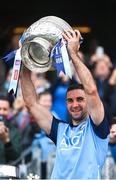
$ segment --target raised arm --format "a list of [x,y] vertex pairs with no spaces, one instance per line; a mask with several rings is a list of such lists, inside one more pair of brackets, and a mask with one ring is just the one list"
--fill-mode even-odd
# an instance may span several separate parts
[[37,123],[41,129],[42,129],[49,135],[50,133],[52,122],[53,117],[51,113],[44,107],[40,105],[37,101],[37,97],[35,89],[31,79],[30,73],[30,69],[29,71],[24,65],[22,65],[21,72],[21,86],[22,92],[26,107],[27,107],[29,111],[32,115]]
[[80,32],[77,30],[72,31],[73,30],[63,33],[63,37],[65,38],[68,43],[68,50],[76,71],[80,79],[82,84],[83,84],[87,99],[87,104],[88,112],[95,124],[98,125],[101,123],[104,117],[104,108],[102,103],[98,94],[97,88],[91,73],[89,70],[81,60],[78,54],[78,51],[80,47],[79,41],[80,37]]

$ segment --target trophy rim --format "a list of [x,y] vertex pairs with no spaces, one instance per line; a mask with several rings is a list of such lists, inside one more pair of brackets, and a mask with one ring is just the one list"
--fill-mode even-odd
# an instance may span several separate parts
[[[32,38],[31,41],[28,41],[28,40],[23,43],[23,47],[21,49],[21,57],[23,57],[23,62],[26,67],[32,71],[39,73],[43,73],[47,71],[51,68],[52,64],[52,61],[50,57],[49,56],[49,52],[44,46],[44,44],[42,44],[42,40],[46,42],[47,43],[48,43],[47,47],[48,49],[50,45],[51,47],[51,43],[44,39],[39,37],[35,37],[33,40]],[[46,57],[45,56],[46,62],[42,63],[37,63],[31,55],[30,57],[29,49],[30,43],[36,43],[37,42],[37,43],[39,42],[44,49],[44,50]],[[38,41],[34,41],[34,39],[36,39],[40,40]]]

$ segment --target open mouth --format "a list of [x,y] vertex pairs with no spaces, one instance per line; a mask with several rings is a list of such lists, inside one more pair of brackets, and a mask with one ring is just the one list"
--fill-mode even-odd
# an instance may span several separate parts
[[75,110],[71,112],[73,113],[71,114],[76,115],[80,115],[81,114],[81,110]]

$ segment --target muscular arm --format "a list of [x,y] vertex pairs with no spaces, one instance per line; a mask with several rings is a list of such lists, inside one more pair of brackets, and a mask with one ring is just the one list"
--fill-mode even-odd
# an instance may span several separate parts
[[68,32],[64,34],[63,33],[64,38],[68,41],[68,50],[73,63],[76,71],[80,79],[82,84],[83,84],[87,99],[87,104],[88,112],[91,117],[96,125],[99,125],[102,121],[104,117],[104,110],[103,105],[98,94],[96,85],[92,76],[88,68],[84,65],[79,56],[77,52],[80,46],[79,43],[80,35],[79,31],[70,31],[72,32]]
[[35,89],[33,84],[31,80],[30,72],[31,71],[27,69],[27,68],[22,65],[21,72],[21,86],[22,92],[26,107],[27,107],[29,111],[32,115],[37,123],[41,129],[42,129],[48,134],[50,133],[52,121],[53,117],[51,113],[45,108],[40,105],[37,101],[37,97]]

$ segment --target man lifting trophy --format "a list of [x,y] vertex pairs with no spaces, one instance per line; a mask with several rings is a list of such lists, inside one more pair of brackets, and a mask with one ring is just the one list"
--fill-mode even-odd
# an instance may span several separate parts
[[[53,170],[51,175],[51,179],[101,179],[101,171],[106,158],[109,140],[109,127],[107,114],[105,111],[104,106],[100,98],[95,81],[90,71],[82,61],[78,53],[80,46],[81,35],[78,30],[74,30],[63,20],[57,17],[51,16],[42,18],[30,26],[23,34],[19,42],[20,48],[16,52],[14,63],[10,89],[16,92],[16,83],[18,78],[21,62],[23,62],[21,70],[21,74],[20,78],[22,94],[24,99],[25,105],[35,121],[38,125],[56,145],[56,156]],[[70,83],[65,96],[66,105],[70,118],[67,122],[62,119],[57,119],[54,114],[39,103],[38,98],[33,81],[31,77],[31,71],[42,73],[52,69],[56,69],[58,74],[62,71],[71,78],[72,76],[70,62],[74,65],[75,71],[78,75],[80,82],[72,82]]]
[[[54,37],[52,42],[52,37],[50,40],[46,39],[51,44],[47,46],[48,48],[41,43],[39,45],[42,49],[42,53],[36,54],[37,50],[35,47],[36,43],[31,48],[27,45],[28,52],[26,56],[23,53],[23,49],[25,45],[26,39],[22,45],[21,54],[23,57],[23,61],[27,57],[32,60],[37,60],[35,55],[41,56],[39,64],[43,63],[42,58],[41,60],[43,54],[49,62],[50,61],[54,64],[56,69],[58,73],[63,70],[63,72],[71,78],[70,67],[70,61],[74,66],[76,72],[80,81],[70,81],[69,85],[66,92],[64,96],[61,96],[61,98],[65,98],[66,103],[66,107],[68,111],[69,115],[69,121],[63,119],[59,119],[53,113],[41,105],[38,101],[38,95],[36,92],[33,80],[31,77],[31,72],[25,62],[21,69],[21,74],[20,79],[22,92],[25,104],[31,114],[38,125],[56,145],[56,152],[53,170],[51,174],[51,179],[101,179],[101,171],[105,161],[107,153],[109,138],[109,127],[107,114],[105,111],[104,106],[99,96],[96,84],[92,75],[90,71],[87,67],[82,61],[79,55],[81,33],[77,30],[70,29],[70,26],[65,25],[56,20],[55,27],[52,25],[50,29],[46,32],[48,37],[51,36],[50,31],[54,32],[53,29],[60,26],[59,34],[58,38],[54,44]],[[45,39],[46,35],[46,34],[39,37]],[[59,106],[63,107],[62,102]],[[43,68],[45,71],[45,64]],[[46,27],[49,25],[43,25]],[[38,46],[38,40],[37,42],[37,48]],[[44,54],[46,49],[46,55]],[[39,25],[37,25],[38,30]],[[62,29],[64,30],[62,33]]]

